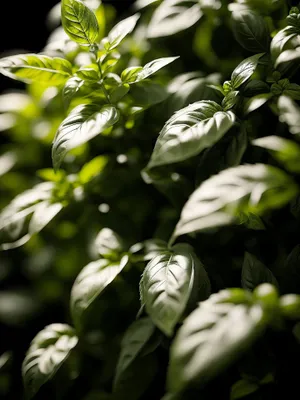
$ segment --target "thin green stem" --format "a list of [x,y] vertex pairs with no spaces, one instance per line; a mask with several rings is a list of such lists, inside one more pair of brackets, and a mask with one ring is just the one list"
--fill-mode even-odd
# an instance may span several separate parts
[[93,52],[95,56],[97,65],[98,66],[101,80],[100,83],[102,90],[105,96],[108,103],[111,104],[110,98],[108,93],[103,82],[103,73],[101,64],[100,60],[97,56],[97,50],[94,52]]

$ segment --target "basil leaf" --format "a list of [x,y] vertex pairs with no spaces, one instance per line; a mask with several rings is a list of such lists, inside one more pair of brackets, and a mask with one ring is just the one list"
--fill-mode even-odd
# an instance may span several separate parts
[[81,79],[85,81],[96,82],[100,80],[100,74],[98,66],[95,64],[90,64],[92,65],[85,66],[76,71],[76,75]]
[[297,30],[290,26],[288,26],[278,32],[273,38],[270,45],[271,55],[274,61],[275,61],[282,52],[286,44],[293,38],[297,36]]
[[190,105],[175,113],[166,123],[159,136],[152,154],[148,168],[155,167],[161,165],[168,164],[185,160],[199,153],[206,148],[211,146],[217,142],[232,126],[235,120],[235,115],[230,111],[224,112],[218,104],[212,101],[200,101]]
[[72,74],[72,66],[70,62],[64,59],[58,57],[52,58],[45,55],[26,54],[24,55],[16,55],[0,59],[0,72],[5,75],[13,79],[20,80],[29,83],[35,81],[42,83],[46,83],[50,86],[60,85],[66,81]]
[[253,255],[247,252],[246,251],[244,258],[242,270],[242,274],[241,283],[243,288],[252,291],[259,285],[263,283],[270,283],[278,287],[278,283],[275,277],[271,271],[259,260]]
[[296,143],[290,140],[276,136],[269,136],[254,140],[251,144],[270,150],[273,157],[283,164],[286,169],[292,172],[300,173],[300,146]]
[[32,341],[22,365],[22,372],[25,390],[29,398],[34,397],[42,385],[43,385],[56,374],[61,365],[65,362],[72,352],[77,344],[78,340],[73,329],[69,326],[64,324],[50,324],[38,333]]
[[88,8],[82,1],[78,0],[62,0],[61,5],[61,13],[62,23],[64,30],[70,39],[83,46],[90,46],[96,43],[99,33],[99,28],[98,24],[97,19],[93,11]]
[[260,387],[258,383],[246,380],[247,379],[242,379],[238,381],[232,386],[230,396],[230,400],[234,400],[242,398],[247,396],[252,393],[256,392]]
[[221,372],[235,361],[243,352],[248,349],[265,328],[264,314],[262,308],[258,305],[248,306],[244,304],[232,304],[224,302],[220,304],[212,302],[209,300],[200,303],[197,309],[188,316],[179,330],[171,346],[167,385],[170,392],[178,392],[182,390],[187,386],[192,384],[201,387]]
[[80,326],[83,314],[93,302],[104,290],[107,286],[111,284],[114,280],[126,266],[129,258],[125,256],[118,262],[112,262],[106,259],[102,259],[92,262],[85,266],[77,277],[72,287],[70,305],[73,320],[76,326]]
[[271,93],[263,93],[252,97],[253,98],[248,99],[244,104],[243,109],[244,114],[246,115],[256,110],[261,107],[269,101],[273,96],[273,94]]
[[234,89],[236,89],[244,83],[251,77],[255,70],[258,64],[259,60],[264,54],[265,53],[261,53],[250,57],[244,60],[236,67],[232,73],[231,78],[231,82],[233,90]]
[[119,359],[117,364],[115,377],[114,382],[114,386],[117,387],[118,386],[118,382],[126,370],[143,351],[143,350],[155,331],[155,326],[150,318],[145,317],[132,323],[125,333],[123,337]]
[[71,78],[66,81],[68,82],[66,82],[62,92],[63,96],[64,103],[66,108],[68,107],[72,99],[79,90],[84,83],[85,82],[77,77],[71,77]]
[[297,104],[291,99],[288,96],[282,95],[278,98],[278,103],[279,117],[280,121],[287,124],[291,133],[296,135],[300,134],[300,110]]
[[267,23],[262,16],[254,12],[249,10],[234,12],[232,14],[232,19],[233,31],[235,38],[241,46],[248,50],[252,52],[264,52],[268,51],[269,47],[269,39],[270,35]]
[[[150,38],[155,38],[173,35],[189,28],[195,24],[203,15],[200,4],[195,0],[164,0],[158,7],[153,14],[148,27],[147,36]],[[191,3],[195,3],[194,5],[190,6]]]
[[191,196],[183,208],[180,219],[175,230],[174,237],[188,233],[218,227],[236,222],[237,215],[241,212],[249,212],[260,215],[266,210],[280,207],[290,201],[298,193],[298,188],[290,177],[280,170],[272,166],[261,164],[254,165],[243,165],[227,169],[203,182],[200,186]]
[[90,140],[97,135],[101,133],[106,129],[118,122],[119,114],[116,108],[110,105],[106,105],[99,109],[99,106],[94,104],[83,104],[85,105],[80,105],[73,109],[67,118],[62,123],[59,128],[53,141],[52,154],[54,169],[58,169],[68,151]]
[[200,284],[203,289],[202,295],[206,296],[209,286],[209,281],[203,266],[192,250],[188,245],[181,244],[173,247],[172,251],[164,251],[149,262],[143,274],[140,285],[141,302],[145,304],[146,310],[155,324],[168,336],[172,335],[175,327],[181,318],[190,298],[193,289],[196,270],[201,270],[200,279]]
[[133,31],[141,15],[137,13],[137,14],[125,19],[117,24],[113,28],[108,35],[107,40],[106,44],[105,42],[105,47],[106,51],[111,51],[117,47],[119,46],[119,45],[125,37]]

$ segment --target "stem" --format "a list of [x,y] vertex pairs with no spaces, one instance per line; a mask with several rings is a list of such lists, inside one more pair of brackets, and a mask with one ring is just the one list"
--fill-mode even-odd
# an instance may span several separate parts
[[97,51],[96,49],[93,53],[96,59],[96,62],[99,69],[101,81],[100,82],[101,87],[104,94],[108,103],[111,104],[111,103],[108,92],[107,91],[103,82],[103,74],[100,60],[97,56]]

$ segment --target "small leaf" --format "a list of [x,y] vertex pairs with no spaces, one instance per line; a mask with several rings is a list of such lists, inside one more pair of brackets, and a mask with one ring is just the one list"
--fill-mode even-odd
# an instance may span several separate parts
[[260,387],[258,383],[252,382],[245,379],[243,379],[238,381],[232,386],[230,396],[230,400],[234,400],[242,398],[247,396],[252,393],[256,392],[259,388]]
[[124,245],[122,240],[117,233],[108,228],[102,228],[98,234],[95,240],[95,247],[98,254],[105,258],[110,259],[119,258],[120,254],[124,249]]
[[[127,70],[123,71],[122,78],[122,79],[127,76],[127,78],[130,81],[127,80],[127,83],[132,84],[132,83],[136,83],[146,79],[167,65],[179,58],[180,57],[167,57],[163,58],[159,58],[148,63],[141,69],[137,66],[135,71],[130,70],[130,71]],[[130,72],[131,72],[130,77],[128,77],[129,73]]]
[[231,91],[225,96],[222,102],[222,106],[224,111],[227,111],[234,107],[237,103],[239,98],[239,91]]
[[110,159],[106,156],[99,156],[94,158],[83,166],[78,175],[79,179],[82,184],[86,184],[102,172],[108,163]]
[[28,54],[23,55],[16,55],[0,59],[0,72],[5,75],[13,79],[20,80],[29,83],[35,81],[42,83],[46,83],[50,86],[60,85],[66,81],[72,74],[72,66],[70,62],[64,59],[56,57],[52,58],[44,55]]
[[278,287],[278,284],[276,279],[272,272],[259,260],[254,256],[246,251],[244,259],[242,270],[242,276],[241,283],[243,288],[252,291],[259,285],[263,283],[270,283]]
[[281,95],[278,100],[279,117],[280,121],[287,124],[291,133],[296,135],[300,133],[300,109],[297,104],[291,99],[287,96]]
[[286,169],[292,172],[300,173],[300,147],[297,143],[287,139],[276,136],[269,136],[253,140],[252,144],[269,150],[273,157],[283,164]]
[[131,16],[118,23],[110,32],[107,39],[108,41],[109,42],[105,43],[105,47],[106,51],[111,51],[117,47],[118,47],[125,37],[133,31],[140,17],[140,14],[136,14]]
[[128,260],[128,256],[124,256],[119,262],[111,262],[105,259],[101,259],[93,262],[84,267],[76,279],[73,286],[71,293],[70,307],[74,322],[76,325],[80,324],[83,314],[93,302],[104,290],[109,285],[110,285],[127,264]]
[[153,152],[148,168],[155,167],[161,165],[168,164],[185,160],[199,153],[206,148],[211,146],[217,142],[231,127],[234,123],[235,119],[235,115],[230,111],[224,112],[218,104],[212,101],[199,101],[188,106],[177,112],[168,120],[160,133]]
[[264,54],[265,53],[261,53],[250,57],[244,60],[236,67],[232,73],[231,78],[231,82],[233,90],[234,89],[236,89],[244,83],[251,77],[255,70],[258,64],[259,60]]
[[62,23],[64,30],[70,39],[83,46],[90,46],[96,43],[98,36],[99,32],[99,28],[98,24],[97,19],[93,11],[88,8],[82,1],[78,0],[62,0],[61,5],[61,11]]
[[273,94],[271,93],[264,93],[254,96],[245,102],[243,109],[244,114],[246,115],[256,110],[261,107],[269,101],[273,96]]
[[63,98],[66,109],[68,107],[72,99],[79,90],[80,88],[84,83],[85,82],[77,77],[71,77],[71,78],[67,80],[63,89]]
[[92,64],[80,68],[80,69],[76,71],[76,74],[80,79],[85,81],[96,82],[100,80],[100,74],[98,66],[94,64]]
[[22,372],[25,389],[29,397],[32,398],[46,382],[54,376],[59,368],[66,360],[77,344],[78,339],[75,335],[74,331],[70,326],[63,324],[52,324],[47,326],[35,336],[32,342],[22,365]]
[[118,122],[119,114],[116,108],[110,105],[105,105],[99,111],[99,106],[94,104],[83,104],[85,105],[80,105],[73,109],[67,118],[63,121],[58,130],[54,139],[52,151],[52,156],[54,169],[58,169],[68,151],[90,140],[97,135],[103,132],[104,130]]
[[290,177],[280,170],[272,166],[261,164],[243,165],[227,169],[203,182],[198,189],[195,190],[183,208],[180,219],[175,230],[174,237],[189,233],[208,229],[218,227],[236,222],[236,219],[240,212],[249,212],[260,215],[266,210],[280,207],[289,202],[298,193],[298,188]]
[[114,386],[117,387],[120,379],[124,372],[141,353],[155,331],[155,326],[150,318],[142,318],[142,319],[134,321],[129,327],[125,333],[122,342],[121,347],[121,351],[117,365],[115,377],[114,382]]
[[255,53],[268,51],[269,47],[269,37],[270,35],[267,23],[262,16],[252,11],[248,10],[233,12],[232,17],[233,31],[235,38],[241,46],[250,51]]
[[300,296],[295,294],[288,294],[280,297],[280,310],[283,316],[286,318],[293,320],[299,320],[300,318]]
[[[203,15],[200,4],[196,1],[176,0],[164,0],[154,12],[148,27],[147,36],[150,38],[155,38],[173,35],[189,28],[195,24]],[[190,6],[191,3],[195,3],[194,5]]]
[[179,392],[189,385],[194,384],[200,387],[219,374],[230,365],[244,352],[248,349],[265,328],[264,314],[262,308],[258,305],[249,306],[244,304],[235,304],[227,303],[225,299],[217,301],[213,301],[214,295],[207,300],[199,304],[198,308],[191,313],[185,320],[182,326],[179,330],[171,346],[167,384],[168,388],[171,392]]
[[189,245],[181,244],[173,247],[172,251],[165,251],[151,260],[146,267],[140,285],[141,301],[145,304],[146,310],[155,324],[168,336],[172,335],[175,327],[181,318],[190,298],[194,285],[196,270],[201,270],[200,278],[199,282],[203,290],[201,294],[206,298],[207,290],[210,286],[207,275],[203,266],[194,253]]

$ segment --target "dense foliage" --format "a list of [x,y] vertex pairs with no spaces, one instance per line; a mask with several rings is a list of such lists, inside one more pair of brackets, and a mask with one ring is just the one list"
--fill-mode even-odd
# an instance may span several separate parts
[[113,6],[97,0],[62,0],[49,14],[47,23],[54,30],[41,54],[15,54],[0,58],[0,73],[21,83],[18,89],[0,95],[0,127],[6,140],[1,148],[0,167],[1,208],[0,219],[1,260],[0,320],[1,324],[0,390],[1,398],[112,400],[264,399],[287,398],[297,393],[300,350],[300,178],[300,106],[299,64],[300,58],[300,10],[283,0],[137,0],[127,18],[117,22]]

